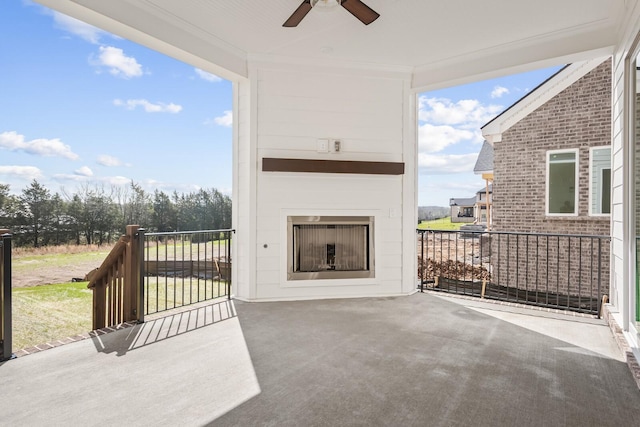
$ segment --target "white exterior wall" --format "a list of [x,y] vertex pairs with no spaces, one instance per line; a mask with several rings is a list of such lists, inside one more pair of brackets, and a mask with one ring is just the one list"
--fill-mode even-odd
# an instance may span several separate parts
[[640,31],[640,9],[636,1],[627,3],[628,11],[628,20],[620,34],[620,42],[614,53],[612,75],[612,201],[611,227],[612,239],[612,271],[610,296],[614,316],[625,332],[626,338],[638,357],[640,344],[635,316],[635,238],[635,209],[634,166],[633,161],[635,150],[634,142],[635,126],[634,112],[635,94],[634,82],[637,74],[629,61],[633,55],[638,53],[638,45],[633,43]]
[[[416,289],[416,243],[415,228],[417,219],[416,180],[416,134],[415,95],[411,92],[409,74],[348,70],[316,69],[309,67],[285,67],[281,65],[259,64],[250,69],[251,81],[241,85],[237,95],[239,107],[237,176],[240,199],[236,207],[237,215],[236,255],[237,277],[234,285],[236,297],[248,300],[273,300],[409,294]],[[290,215],[353,215],[374,217],[375,279],[300,280],[286,281],[287,234],[286,221]],[[262,172],[263,157],[368,161],[405,162],[405,175],[375,175]],[[341,153],[317,153],[317,139],[341,139]]]

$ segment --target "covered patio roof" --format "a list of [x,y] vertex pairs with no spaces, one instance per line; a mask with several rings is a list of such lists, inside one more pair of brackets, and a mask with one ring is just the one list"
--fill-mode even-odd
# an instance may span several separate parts
[[231,2],[204,0],[35,0],[42,4],[231,80],[247,77],[253,60],[302,64],[403,71],[413,74],[412,85],[415,90],[424,90],[584,59],[609,55],[617,41],[625,15],[625,1],[578,0],[525,2],[498,0],[466,3],[417,0],[366,0],[366,4],[380,14],[380,18],[366,27],[340,6],[328,13],[312,10],[296,28],[284,28],[282,24],[300,4],[302,0],[272,0],[268,1],[238,0]]

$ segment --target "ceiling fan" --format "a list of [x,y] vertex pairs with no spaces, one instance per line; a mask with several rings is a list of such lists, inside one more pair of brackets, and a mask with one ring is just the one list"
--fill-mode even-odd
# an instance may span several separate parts
[[309,12],[314,7],[322,7],[327,8],[339,5],[344,8],[354,16],[360,20],[363,24],[368,25],[377,19],[380,15],[360,0],[304,0],[300,5],[286,21],[283,25],[283,27],[296,27]]

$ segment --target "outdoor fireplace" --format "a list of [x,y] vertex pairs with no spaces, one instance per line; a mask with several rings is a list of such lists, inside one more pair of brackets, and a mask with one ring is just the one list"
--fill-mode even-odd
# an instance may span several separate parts
[[374,274],[373,217],[357,216],[290,216],[287,221],[288,227],[288,280],[341,279],[372,278]]

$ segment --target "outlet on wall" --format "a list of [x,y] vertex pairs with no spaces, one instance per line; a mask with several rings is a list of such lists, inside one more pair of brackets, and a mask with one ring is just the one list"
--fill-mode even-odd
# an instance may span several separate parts
[[329,151],[329,140],[327,139],[318,139],[317,142],[317,152],[320,153],[325,153]]

